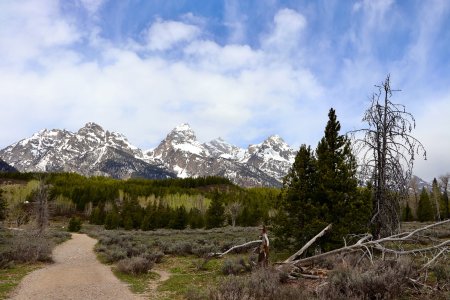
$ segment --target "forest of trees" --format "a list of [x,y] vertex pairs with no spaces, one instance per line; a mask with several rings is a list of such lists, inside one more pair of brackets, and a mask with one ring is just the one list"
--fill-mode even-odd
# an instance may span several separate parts
[[[231,183],[228,179],[220,177],[208,177],[158,180],[138,179],[120,180],[104,177],[86,177],[73,173],[34,174],[30,173],[19,174],[8,174],[4,173],[3,177],[24,182],[44,178],[48,186],[49,209],[52,217],[77,215],[94,224],[103,225],[108,229],[120,228],[150,230],[161,228],[183,229],[187,227],[194,228],[211,228],[224,226],[228,224],[235,226],[256,226],[262,223],[268,223],[271,215],[275,209],[280,193],[279,189],[271,188],[242,188]],[[38,189],[34,189],[24,200],[30,203],[37,197]],[[25,211],[26,206],[16,206],[14,210],[23,210],[24,215],[29,215],[30,211]],[[19,220],[20,225],[24,223]]]

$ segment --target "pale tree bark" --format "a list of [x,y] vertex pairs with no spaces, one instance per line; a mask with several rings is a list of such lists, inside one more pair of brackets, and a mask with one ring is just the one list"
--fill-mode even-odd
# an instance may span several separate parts
[[230,216],[232,224],[232,227],[235,227],[237,218],[242,209],[242,205],[241,203],[236,201],[237,202],[232,202],[228,204],[225,208],[225,212]]
[[415,120],[412,114],[407,112],[404,105],[393,103],[391,99],[393,90],[390,85],[390,79],[389,74],[386,79],[378,88],[378,92],[373,94],[371,106],[366,110],[363,120],[369,127],[351,132],[353,136],[359,157],[361,161],[360,168],[361,181],[371,183],[373,190],[373,216],[371,220],[373,236],[378,237],[387,236],[399,231],[400,227],[400,202],[408,196],[407,184],[412,174],[413,163],[416,155],[421,153],[426,159],[426,152],[421,142],[410,134],[415,125]]

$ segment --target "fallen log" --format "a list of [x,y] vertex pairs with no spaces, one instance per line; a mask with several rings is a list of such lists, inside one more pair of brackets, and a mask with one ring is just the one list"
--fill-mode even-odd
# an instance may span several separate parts
[[398,242],[410,242],[414,236],[421,232],[431,228],[445,224],[450,222],[450,219],[431,224],[417,229],[410,232],[405,232],[386,237],[376,240],[366,240],[371,236],[368,235],[354,244],[309,257],[301,259],[290,259],[294,256],[302,250],[309,242],[295,254],[283,262],[278,264],[293,264],[296,266],[300,266],[305,264],[328,256],[345,253],[348,253],[361,250],[368,251],[372,251],[376,250],[383,253],[388,253],[398,255],[405,255],[429,252],[435,250],[440,250],[443,252],[449,251],[450,240],[446,240],[438,244],[427,247],[408,250],[399,250],[391,249],[382,245],[383,243]]
[[232,247],[226,251],[225,252],[211,253],[207,256],[212,257],[216,257],[220,258],[229,253],[236,250],[246,248],[257,244],[261,244],[262,242],[262,240],[257,240],[248,242],[245,243],[240,245],[236,245]]
[[283,263],[288,263],[296,260],[297,258],[298,257],[302,255],[304,251],[306,251],[316,240],[324,235],[332,226],[332,224],[327,225],[322,231],[315,236],[309,241],[299,250],[294,254],[284,261]]

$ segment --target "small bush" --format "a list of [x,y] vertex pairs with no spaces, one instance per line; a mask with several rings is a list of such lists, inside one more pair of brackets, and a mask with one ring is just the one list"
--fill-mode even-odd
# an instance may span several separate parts
[[135,275],[147,273],[153,267],[154,263],[154,262],[147,259],[143,257],[130,257],[132,258],[127,258],[119,261],[117,264],[117,269],[121,272],[127,274]]
[[235,260],[232,260],[226,259],[222,267],[222,274],[227,275],[236,275],[242,272],[243,272],[244,268],[243,267],[239,262]]
[[232,260],[226,259],[222,267],[222,273],[225,275],[237,275],[241,273],[250,272],[252,269],[251,264],[246,262],[243,258],[240,258]]
[[208,293],[208,297],[205,297],[201,294],[189,293],[185,295],[189,300],[206,299],[222,300],[247,299],[281,300],[294,300],[309,299],[300,287],[298,286],[283,285],[280,281],[280,276],[279,271],[272,269],[259,269],[248,276],[230,276],[216,288],[210,289]]
[[76,217],[72,217],[69,221],[68,230],[70,232],[79,232],[81,229],[82,222],[80,218],[75,216]]
[[155,250],[157,251],[150,251],[152,250],[145,252],[143,255],[147,260],[152,261],[155,263],[159,263],[161,262],[163,257],[164,257],[164,253],[160,252],[162,251]]
[[413,277],[412,265],[410,261],[403,259],[396,261],[377,261],[369,269],[361,268],[341,267],[330,273],[329,283],[321,292],[321,296],[326,299],[395,299],[399,297],[405,286],[409,284],[408,277]]
[[14,262],[22,263],[47,262],[52,261],[51,255],[52,249],[52,245],[50,241],[44,237],[29,235],[31,234],[24,234],[20,233],[22,234],[18,234],[9,240],[9,244],[4,247],[0,253],[0,268],[5,268],[11,266]]
[[118,246],[112,246],[107,248],[106,248],[105,252],[104,250],[105,259],[107,263],[113,263],[126,258],[128,257],[126,251]]

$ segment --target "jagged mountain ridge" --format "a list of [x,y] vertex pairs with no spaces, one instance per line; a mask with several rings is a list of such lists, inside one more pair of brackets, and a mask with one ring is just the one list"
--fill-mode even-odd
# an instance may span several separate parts
[[181,124],[172,130],[166,137],[155,149],[145,152],[146,160],[163,163],[167,168],[176,172],[179,177],[217,175],[229,178],[236,183],[243,186],[280,186],[283,178],[292,164],[296,153],[279,137],[270,137],[261,144],[251,145],[246,150],[230,144],[219,138],[206,143],[200,143],[197,139],[194,132],[188,124]]
[[11,145],[0,151],[0,156],[8,163],[20,171],[69,172],[76,172],[87,176],[97,175],[110,176],[116,178],[127,178],[139,176],[144,176],[148,178],[165,178],[176,176],[161,166],[147,163],[142,160],[142,150],[130,144],[124,136],[118,133],[106,131],[100,126],[94,123],[88,123],[75,133],[64,130],[55,129],[51,130],[42,130],[30,137]]
[[226,177],[242,186],[281,186],[282,179],[285,175],[294,161],[295,153],[279,136],[271,136],[260,144],[250,145],[247,150],[232,145],[219,138],[206,143],[200,143],[197,139],[195,133],[188,124],[182,124],[174,128],[154,150],[144,151],[130,144],[123,134],[107,131],[95,123],[88,123],[75,133],[64,130],[55,129],[51,130],[42,130],[31,137],[11,145],[0,151],[0,157],[20,171],[76,172],[85,175],[103,175],[118,178],[126,178],[138,176],[147,178],[192,177],[217,175]]

